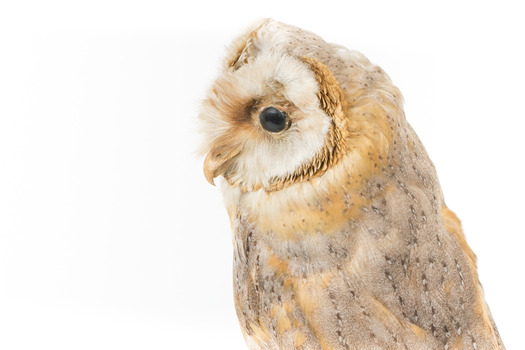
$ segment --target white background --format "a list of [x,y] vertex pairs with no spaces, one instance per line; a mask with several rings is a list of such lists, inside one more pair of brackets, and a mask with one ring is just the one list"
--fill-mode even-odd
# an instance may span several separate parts
[[231,241],[229,223],[218,189],[207,184],[202,174],[202,160],[194,154],[199,142],[196,119],[199,103],[216,74],[227,44],[256,18],[270,17],[311,30],[326,39],[360,51],[384,68],[405,95],[407,118],[417,131],[437,167],[447,203],[462,219],[467,238],[479,259],[479,272],[491,310],[508,349],[522,349],[524,303],[523,298],[524,191],[523,182],[525,66],[523,9],[515,2],[424,2],[370,1],[312,2],[184,1],[182,6],[175,1],[1,1],[0,5],[0,349],[245,349],[234,311],[231,287]]

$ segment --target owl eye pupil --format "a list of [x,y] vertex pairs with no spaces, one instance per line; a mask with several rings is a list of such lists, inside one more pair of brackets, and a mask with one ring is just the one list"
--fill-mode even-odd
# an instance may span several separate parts
[[260,115],[260,123],[264,129],[270,132],[279,132],[283,130],[286,126],[286,113],[277,109],[273,107],[267,107]]

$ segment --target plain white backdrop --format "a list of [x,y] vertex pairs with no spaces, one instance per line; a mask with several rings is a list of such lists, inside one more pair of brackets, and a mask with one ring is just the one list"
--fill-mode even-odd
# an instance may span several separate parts
[[326,39],[360,51],[384,69],[404,94],[406,116],[419,135],[436,166],[448,206],[461,217],[469,243],[478,256],[480,277],[492,312],[508,350],[522,348],[524,246],[524,98],[525,62],[523,9],[518,2],[464,2],[322,1],[318,2],[248,1],[183,2],[171,1],[4,1],[0,6],[0,349],[245,349],[236,318],[232,298],[231,265],[232,249],[229,223],[218,189],[207,184],[202,173],[202,160],[194,154],[199,142],[196,119],[199,103],[216,74],[227,44],[254,20],[266,16],[311,30]]

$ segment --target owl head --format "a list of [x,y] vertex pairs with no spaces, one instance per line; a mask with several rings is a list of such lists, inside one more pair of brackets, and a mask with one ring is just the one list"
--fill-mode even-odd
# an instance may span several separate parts
[[204,172],[208,181],[213,184],[216,177],[223,176],[231,186],[238,186],[246,191],[257,191],[263,189],[269,193],[299,182],[305,182],[322,175],[344,155],[348,147],[349,126],[346,113],[348,96],[345,91],[348,87],[337,79],[338,74],[348,75],[348,66],[338,47],[325,42],[315,34],[268,19],[255,25],[231,45],[219,76],[213,84],[202,106],[200,114],[204,136]]

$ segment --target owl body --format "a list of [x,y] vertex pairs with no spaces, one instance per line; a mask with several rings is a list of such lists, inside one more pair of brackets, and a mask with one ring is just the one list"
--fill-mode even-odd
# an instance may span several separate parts
[[[404,118],[401,94],[383,71],[358,53],[326,42],[312,33],[271,20],[265,20],[252,28],[233,44],[224,65],[224,70],[211,89],[200,116],[207,136],[205,144],[205,174],[209,181],[221,175],[222,189],[233,232],[234,254],[234,301],[242,330],[249,349],[504,349],[484,298],[476,270],[476,257],[466,243],[458,218],[446,207],[434,167],[418,137]],[[268,119],[273,123],[271,131],[267,131]]]

